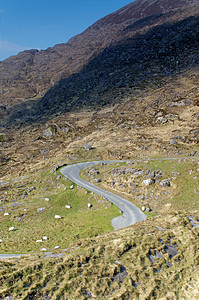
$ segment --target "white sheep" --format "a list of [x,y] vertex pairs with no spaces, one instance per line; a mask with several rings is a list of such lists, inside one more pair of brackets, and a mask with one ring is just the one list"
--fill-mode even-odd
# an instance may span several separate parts
[[55,215],[55,219],[61,219],[61,216],[59,215]]
[[55,246],[54,248],[55,250],[60,248],[60,246]]

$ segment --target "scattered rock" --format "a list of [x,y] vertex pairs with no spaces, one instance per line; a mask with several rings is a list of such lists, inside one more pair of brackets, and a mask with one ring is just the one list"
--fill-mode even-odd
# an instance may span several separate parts
[[197,151],[192,151],[190,154],[190,156],[195,156],[197,153]]
[[188,99],[183,99],[183,100],[176,102],[171,102],[169,105],[169,107],[178,106],[190,106],[194,104],[194,102],[192,100]]
[[14,231],[15,229],[15,227],[13,226],[9,228],[9,231]]
[[194,102],[192,100],[188,99],[185,99],[181,100],[179,103],[178,101],[178,106],[189,106],[194,104]]
[[172,172],[172,175],[177,176],[181,175],[181,173],[177,172]]
[[92,175],[99,175],[101,173],[99,171],[94,168],[92,169],[88,172]]
[[42,243],[44,241],[41,239],[39,240],[37,240],[36,243]]
[[147,198],[147,196],[141,195],[139,195],[138,198],[142,200],[146,200]]
[[168,180],[165,179],[161,181],[160,184],[161,186],[166,187],[170,187],[171,184],[170,183]]
[[118,281],[122,283],[124,279],[128,276],[128,273],[125,267],[124,266],[120,266],[120,271],[112,277],[111,278],[112,282]]
[[43,236],[43,240],[48,240],[48,237],[47,236]]
[[156,260],[155,259],[163,258],[163,254],[160,252],[156,250],[155,249],[154,254],[153,256],[150,250],[149,253],[149,258],[152,263],[156,263]]
[[149,185],[151,185],[155,183],[155,180],[150,178],[149,178],[145,180],[143,180],[143,183],[148,186]]
[[156,174],[156,180],[160,180],[162,177],[162,175],[158,174]]
[[47,202],[51,200],[49,198],[45,198],[45,202],[46,200]]
[[86,151],[90,151],[92,149],[92,145],[89,143],[87,143],[83,145],[83,147]]
[[172,145],[178,144],[178,141],[175,139],[171,139],[169,143]]
[[127,186],[124,184],[120,184],[120,188],[125,188]]
[[92,206],[92,204],[90,203],[88,203],[88,208],[91,208]]
[[44,137],[49,138],[54,137],[56,135],[57,129],[56,125],[50,125],[49,127],[44,130],[43,131],[42,133]]
[[167,229],[157,226],[156,227],[157,229],[161,231],[165,230]]
[[96,177],[95,181],[96,183],[100,183],[102,180],[101,179],[97,179]]
[[9,213],[4,213],[4,216],[9,216],[11,214]]
[[71,184],[70,189],[74,189],[74,185],[72,185]]
[[169,257],[170,259],[176,255],[177,255],[178,251],[176,248],[179,246],[177,244],[173,245],[170,244],[166,244],[164,248],[164,251],[169,254]]
[[144,174],[144,170],[142,170],[140,171],[134,172],[133,175],[136,176],[143,176]]
[[45,211],[45,207],[41,207],[43,208],[39,208],[38,207],[37,212],[44,212]]
[[0,239],[0,243],[4,242],[2,241],[4,240]]
[[156,174],[155,171],[153,171],[149,173],[148,176],[149,178],[153,179],[154,178]]
[[162,171],[161,170],[157,170],[156,173],[156,177],[157,175],[157,174],[161,176],[162,176]]
[[199,228],[199,218],[197,218],[193,216],[189,216],[189,220],[192,225],[192,227],[197,228]]
[[69,209],[72,207],[69,205],[65,205],[66,208]]
[[131,182],[130,185],[132,187],[137,187],[138,186],[135,182]]
[[47,249],[46,248],[42,248],[41,251],[47,251]]

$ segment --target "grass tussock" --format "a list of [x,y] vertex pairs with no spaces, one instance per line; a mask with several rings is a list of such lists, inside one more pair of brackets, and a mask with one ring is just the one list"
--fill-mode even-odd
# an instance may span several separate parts
[[[46,299],[47,295],[51,299],[128,299],[133,296],[133,299],[195,299],[199,268],[198,261],[198,246],[199,238],[197,229],[190,226],[190,222],[186,212],[174,213],[150,219],[127,228],[91,239],[81,240],[81,247],[77,250],[73,251],[74,244],[61,258],[44,258],[43,255],[26,257],[17,260],[1,261],[0,273],[1,281],[0,298],[11,295],[16,299]],[[171,253],[167,252],[167,247],[171,247]],[[172,254],[173,246],[177,250]],[[165,230],[158,230],[160,225]],[[186,247],[188,243],[191,247]]]

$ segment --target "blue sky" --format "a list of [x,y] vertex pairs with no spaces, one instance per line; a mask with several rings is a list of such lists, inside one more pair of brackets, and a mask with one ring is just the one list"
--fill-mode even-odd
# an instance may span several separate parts
[[99,19],[134,1],[132,0],[50,0],[0,0],[0,61],[12,55],[14,55],[26,49],[45,49],[59,43],[65,43],[73,36],[80,33]]

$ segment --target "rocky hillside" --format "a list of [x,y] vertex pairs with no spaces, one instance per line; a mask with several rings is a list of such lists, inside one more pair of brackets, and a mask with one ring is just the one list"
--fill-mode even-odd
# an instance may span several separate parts
[[[46,50],[39,51],[35,50],[25,51],[0,63],[1,75],[1,92],[0,112],[3,117],[6,112],[10,114],[9,107],[13,112],[13,105],[20,104],[14,108],[15,114],[18,110],[23,113],[12,116],[12,120],[21,118],[21,116],[27,114],[24,110],[28,105],[28,111],[36,101],[34,110],[27,119],[38,119],[38,113],[49,108],[53,114],[74,107],[90,104],[113,102],[105,91],[110,91],[113,98],[121,94],[124,88],[134,88],[150,81],[153,75],[153,82],[158,81],[162,78],[173,74],[188,67],[193,67],[197,65],[198,33],[198,0],[189,1],[185,0],[178,1],[164,0],[160,1],[148,0],[138,0],[98,21],[81,34],[71,39],[65,44],[60,44]],[[22,107],[19,105],[25,101]],[[113,89],[116,93],[112,95]],[[41,101],[37,100],[43,97]]]

